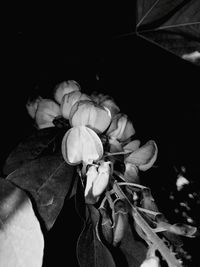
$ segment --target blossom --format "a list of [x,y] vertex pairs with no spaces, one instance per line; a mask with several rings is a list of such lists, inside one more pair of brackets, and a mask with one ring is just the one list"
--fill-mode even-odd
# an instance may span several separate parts
[[128,211],[127,206],[125,202],[119,199],[116,199],[114,205],[114,218],[113,241],[113,245],[115,246],[121,241],[124,236],[125,232],[127,228],[128,222]]
[[110,124],[111,120],[111,116],[109,111],[104,108],[96,104],[92,101],[86,100],[81,100],[83,101],[79,101],[75,104],[73,106],[70,113],[69,119],[71,126],[82,126],[80,125],[86,126],[92,129],[98,133],[102,133],[103,132],[107,129]]
[[31,101],[31,100],[28,101],[26,105],[26,109],[27,109],[29,115],[34,119],[36,114],[36,111],[38,107],[39,102],[42,100],[42,97],[40,96],[35,99]]
[[77,127],[73,127],[67,131],[63,138],[61,147],[62,149],[62,154],[66,162],[71,165],[77,165],[83,162],[87,165],[93,163],[93,161],[99,160],[103,155],[103,146],[101,141],[97,134],[91,129],[87,127],[83,126],[75,126]]
[[125,171],[124,176],[126,180],[130,182],[134,182],[138,180],[138,169],[142,171],[145,171],[152,167],[155,162],[157,158],[158,150],[156,143],[152,140],[148,141],[147,143],[140,147],[139,148],[140,142],[139,140],[136,140],[132,141],[124,147],[125,151],[131,151],[133,152],[126,156],[124,161],[125,165]]
[[97,104],[102,106],[108,108],[111,113],[111,115],[112,117],[118,113],[120,112],[120,110],[118,106],[116,104],[114,100],[110,96],[101,94],[92,94],[91,96],[92,100],[96,102]]
[[113,119],[110,126],[107,131],[107,134],[110,139],[116,139],[121,142],[123,142],[135,134],[135,130],[132,123],[131,122],[126,114],[124,114],[118,113]]
[[57,116],[60,116],[60,106],[52,100],[50,99],[40,99],[42,100],[38,101],[36,113],[35,112],[35,117],[36,123],[39,129],[50,127],[52,127],[54,126],[53,121]]
[[93,204],[97,202],[100,196],[106,188],[108,184],[110,175],[110,162],[106,162],[102,161],[100,164],[100,166],[98,168],[96,165],[90,166],[86,174],[87,179],[86,183],[85,194],[86,203],[91,204]]
[[54,97],[56,101],[60,104],[61,104],[62,99],[64,95],[74,91],[78,91],[80,90],[80,86],[76,81],[72,80],[67,80],[69,81],[65,81],[59,84],[55,87],[54,93]]
[[61,102],[61,112],[63,117],[67,119],[69,119],[69,116],[72,108],[74,104],[75,104],[79,101],[84,100],[90,100],[89,96],[85,95],[87,94],[82,93],[79,91],[73,91],[69,93],[64,95]]

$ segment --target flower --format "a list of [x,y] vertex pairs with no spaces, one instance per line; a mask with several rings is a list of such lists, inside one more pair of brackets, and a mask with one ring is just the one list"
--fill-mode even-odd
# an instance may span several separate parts
[[31,101],[31,100],[28,101],[26,105],[27,110],[29,115],[34,119],[35,117],[37,108],[39,103],[42,99],[42,97],[40,96],[35,99]]
[[152,140],[149,141],[141,147],[139,148],[135,147],[137,148],[129,155],[125,158],[125,163],[130,163],[138,167],[140,170],[145,171],[152,167],[157,158],[158,150],[156,143]]
[[109,111],[106,109],[96,104],[92,101],[86,100],[76,102],[73,106],[70,113],[69,119],[71,126],[79,126],[83,125],[88,127],[92,129],[98,133],[102,133],[103,132],[107,129],[110,124],[111,120],[111,116]]
[[79,101],[84,100],[90,100],[89,96],[85,95],[87,94],[82,93],[79,91],[73,91],[69,93],[64,95],[61,102],[61,112],[63,117],[67,119],[69,119],[70,112],[73,105]]
[[50,127],[54,127],[53,120],[58,116],[60,116],[60,106],[52,100],[50,99],[40,99],[42,100],[38,101],[37,108],[35,115],[35,117],[36,123],[39,129]]
[[106,188],[108,184],[110,175],[110,162],[105,162],[103,160],[98,168],[98,170],[96,165],[90,166],[86,174],[87,179],[86,183],[85,194],[86,203],[91,204],[93,204],[97,202],[100,196]]
[[145,171],[152,167],[155,162],[157,158],[158,150],[156,143],[152,140],[149,141],[141,147],[139,147],[140,143],[140,141],[138,140],[134,140],[127,144],[123,147],[124,151],[133,151],[130,154],[125,156],[125,161],[124,159],[125,167],[124,177],[127,182],[138,182],[139,177],[138,174],[138,169],[142,171]]
[[95,93],[91,95],[92,100],[96,102],[97,104],[102,106],[108,108],[111,113],[111,115],[112,117],[118,113],[120,112],[120,110],[118,106],[116,104],[114,100],[110,96],[101,94],[95,94]]
[[124,236],[125,232],[127,228],[128,222],[128,211],[126,203],[120,199],[116,199],[114,205],[114,211],[115,209],[114,217],[114,221],[113,238],[113,245],[115,246],[121,241]]
[[127,115],[119,113],[113,119],[110,126],[107,131],[107,134],[110,139],[116,139],[121,142],[123,142],[135,134],[135,130],[130,120],[129,120]]
[[69,81],[65,81],[59,84],[55,87],[54,93],[54,97],[56,101],[60,104],[61,104],[62,99],[64,95],[74,91],[80,91],[80,86],[76,81],[72,80],[67,80]]
[[71,165],[77,165],[81,163],[82,162],[86,164],[86,165],[91,164],[95,161],[99,160],[103,155],[103,146],[101,141],[97,134],[91,129],[87,127],[83,126],[75,126],[77,127],[73,127],[67,131],[63,138],[62,143],[61,150],[62,148],[62,154],[66,162]]

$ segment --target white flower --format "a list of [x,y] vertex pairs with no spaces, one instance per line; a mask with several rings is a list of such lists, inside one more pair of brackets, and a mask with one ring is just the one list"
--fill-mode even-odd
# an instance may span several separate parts
[[35,117],[36,123],[39,129],[50,127],[54,127],[53,121],[56,117],[61,115],[60,112],[60,106],[52,100],[50,99],[43,99],[39,101],[35,115]]
[[80,125],[86,126],[92,129],[98,133],[102,133],[103,132],[107,129],[110,124],[111,121],[111,117],[110,112],[106,109],[98,105],[92,101],[86,100],[82,100],[84,101],[79,101],[74,105],[73,106],[70,113],[69,119],[71,126],[82,126]]
[[67,131],[67,132],[63,138],[62,143],[62,153],[64,158],[67,163],[73,165],[77,165],[81,163],[82,162],[86,164],[92,164],[94,160],[95,161],[99,160],[103,155],[103,146],[101,141],[97,134],[91,129],[87,127],[83,126],[76,126],[78,127],[74,127]]
[[85,194],[86,203],[91,204],[93,204],[97,202],[101,194],[103,193],[107,186],[109,181],[110,173],[110,162],[103,162],[105,161],[101,162],[99,167],[97,166],[90,166],[86,174],[87,179],[86,183]]
[[56,86],[55,90],[54,91],[54,97],[56,101],[60,104],[61,104],[62,99],[64,95],[74,91],[78,91],[80,90],[80,86],[76,81],[72,80],[67,80],[69,81],[65,81]]

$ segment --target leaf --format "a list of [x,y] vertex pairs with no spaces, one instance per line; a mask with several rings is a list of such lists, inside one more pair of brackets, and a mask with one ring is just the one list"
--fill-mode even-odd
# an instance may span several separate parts
[[18,188],[13,185],[7,180],[0,178],[0,266],[5,267],[42,267],[44,245],[44,241],[40,226],[38,221],[34,213],[30,199],[27,196],[22,190]]
[[46,149],[51,145],[52,145],[56,138],[61,132],[55,127],[50,127],[52,128],[48,128],[35,131],[32,135],[20,143],[10,154],[7,159],[3,168],[3,172],[6,176],[12,172],[23,165],[23,164],[35,159],[39,157],[44,151]]
[[72,189],[76,178],[74,174],[74,168],[66,163],[63,158],[60,152],[53,155],[45,156],[32,161],[25,164],[21,167],[7,176],[8,181],[9,180],[21,188],[29,192],[33,198],[37,206],[39,214],[44,221],[48,231],[53,225],[62,208],[66,195],[70,195]]
[[80,266],[81,267],[115,267],[115,264],[111,254],[107,248],[99,241],[96,235],[96,233],[94,229],[93,223],[88,219],[82,232],[79,238],[77,245],[77,256]]
[[124,255],[128,263],[128,267],[129,266],[139,267],[144,260],[146,256],[147,248],[144,244],[144,243],[137,235],[135,231],[132,227],[131,225],[133,225],[133,221],[131,220],[129,224],[127,225],[126,230],[120,244],[120,249]]
[[[167,0],[137,0],[137,23],[136,30],[138,35],[146,40],[175,54],[183,58],[185,54],[190,53],[198,52],[200,48],[200,41],[199,43],[200,35],[200,4],[199,0],[173,0],[175,1]],[[191,62],[199,65],[200,61],[199,58],[197,58]]]

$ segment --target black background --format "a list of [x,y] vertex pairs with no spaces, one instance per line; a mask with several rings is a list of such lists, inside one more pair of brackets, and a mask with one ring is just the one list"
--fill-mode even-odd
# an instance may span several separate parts
[[[198,180],[199,170],[199,164],[200,134],[199,130],[200,116],[199,98],[198,94],[199,88],[199,67],[187,62],[164,50],[130,33],[134,32],[135,26],[135,9],[134,4],[121,5],[115,3],[112,7],[105,4],[88,5],[75,3],[71,6],[51,6],[42,7],[30,6],[25,9],[18,6],[17,13],[13,8],[14,18],[11,13],[12,21],[8,18],[5,22],[5,29],[2,40],[2,83],[0,103],[1,121],[1,166],[10,151],[16,144],[26,136],[31,129],[32,122],[27,113],[25,107],[27,99],[30,95],[38,93],[45,97],[52,97],[52,91],[56,84],[65,80],[73,79],[79,82],[84,92],[90,93],[95,90],[111,95],[124,113],[129,115],[136,129],[138,138],[144,141],[153,139],[157,142],[159,149],[158,163],[166,168],[175,165],[184,165],[193,172],[193,179]],[[61,230],[57,232],[60,226],[62,230],[66,227],[74,227],[74,220],[78,219],[67,202],[63,213],[70,209],[73,219],[71,225],[67,216],[60,215],[56,227],[49,235],[49,256],[52,260],[54,256],[50,253],[57,251],[56,257],[70,260],[74,259],[74,253],[68,253],[68,259],[64,254],[71,241],[73,246],[80,230],[80,225],[75,228],[73,237],[69,236],[64,237],[64,244]],[[61,248],[54,250],[57,245]],[[95,79],[98,74],[99,80]]]

